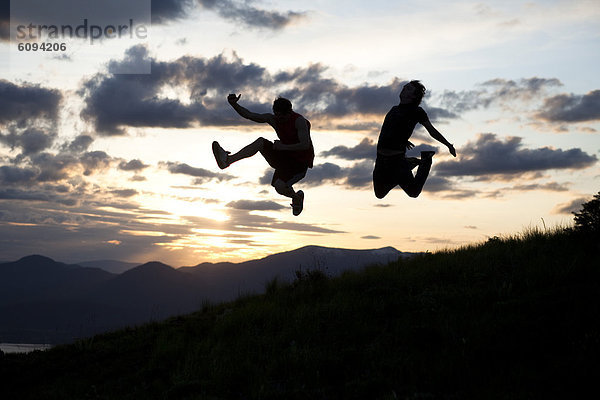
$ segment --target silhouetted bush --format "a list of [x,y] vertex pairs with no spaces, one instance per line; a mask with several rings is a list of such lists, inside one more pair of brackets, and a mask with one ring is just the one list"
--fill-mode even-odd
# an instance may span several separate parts
[[586,203],[582,204],[582,209],[578,212],[574,212],[575,228],[578,231],[586,233],[591,233],[600,234],[600,191],[598,194],[594,195],[594,199]]

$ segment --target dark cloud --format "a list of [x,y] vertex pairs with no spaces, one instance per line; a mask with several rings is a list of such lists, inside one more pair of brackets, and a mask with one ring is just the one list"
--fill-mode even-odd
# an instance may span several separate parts
[[517,101],[528,101],[545,96],[549,90],[563,85],[558,79],[550,79],[534,77],[521,79],[517,81],[498,78],[490,80],[478,85],[478,89],[467,91],[444,91],[438,96],[442,107],[452,113],[460,114],[469,111],[481,108],[486,108],[494,104],[511,104]]
[[247,232],[261,232],[277,230],[288,230],[300,232],[307,232],[323,234],[346,233],[344,232],[331,229],[320,226],[303,223],[280,221],[274,218],[262,215],[252,214],[250,210],[231,209],[229,212],[230,218],[227,229],[232,230],[239,230]]
[[512,190],[521,191],[537,191],[541,190],[550,191],[560,192],[569,191],[569,187],[565,184],[561,184],[557,182],[548,182],[550,183],[538,184],[528,184],[516,185],[512,187]]
[[523,78],[518,81],[502,79],[498,78],[486,81],[479,86],[486,88],[490,88],[495,97],[505,98],[503,99],[525,98],[529,99],[541,95],[549,88],[562,86],[562,83],[558,79],[552,78],[550,79],[534,77],[532,78]]
[[52,131],[47,131],[33,127],[27,128],[19,132],[14,125],[9,128],[10,133],[6,134],[0,133],[0,142],[8,146],[12,149],[18,148],[22,149],[22,155],[25,156],[38,153],[51,147],[56,137],[56,133]]
[[139,175],[135,175],[129,179],[130,181],[134,182],[138,182],[147,181],[147,178],[143,176]]
[[372,235],[365,235],[367,236],[362,236],[361,239],[363,239],[372,240],[381,239],[381,237]]
[[[304,184],[311,186],[316,186],[341,179],[345,176],[345,171],[339,166],[329,162],[317,165],[308,172],[306,177],[301,182]],[[272,172],[270,170],[261,178],[260,183],[270,183]]]
[[461,147],[460,160],[442,161],[436,165],[436,174],[443,177],[456,176],[477,176],[483,179],[490,179],[494,176],[501,175],[513,177],[526,172],[536,172],[557,169],[581,169],[586,168],[596,163],[598,158],[594,155],[590,155],[577,148],[566,150],[554,149],[547,147],[532,149],[524,148],[520,137],[508,137],[504,140],[499,139],[494,133],[480,134],[476,140]]
[[[368,116],[377,118],[376,124],[370,121],[371,126],[379,125],[383,116],[393,104],[398,103],[398,93],[405,82],[395,78],[389,85],[364,85],[350,87],[336,80],[323,76],[327,68],[319,64],[293,70],[270,73],[263,67],[254,63],[245,64],[238,56],[227,57],[222,54],[212,58],[183,57],[171,62],[162,62],[151,59],[143,45],[129,48],[124,59],[109,63],[109,71],[119,71],[146,61],[151,63],[151,74],[142,75],[124,74],[99,74],[85,83],[80,93],[84,96],[86,105],[82,114],[83,118],[95,124],[96,131],[103,135],[120,135],[126,133],[126,127],[161,127],[184,128],[198,124],[206,126],[240,126],[248,123],[232,111],[225,99],[228,94],[234,92],[243,94],[242,104],[255,112],[269,112],[272,104],[259,99],[273,99],[277,93],[293,101],[294,108],[307,115],[308,119],[327,125],[330,120],[349,117]],[[455,114],[442,108],[428,107],[429,118],[456,118]],[[166,86],[181,94],[185,100],[161,97],[161,92]],[[347,128],[363,130],[365,126],[364,121],[354,126],[346,124]]]
[[33,181],[37,174],[34,170],[27,168],[23,168],[12,166],[0,166],[0,182],[2,185],[15,184],[28,184]]
[[578,198],[571,201],[567,203],[558,204],[553,210],[553,214],[565,214],[570,215],[573,213],[582,211],[582,205],[590,200],[589,198],[583,198]]
[[58,111],[62,96],[58,90],[43,88],[38,85],[27,84],[17,85],[5,80],[0,79],[0,124],[11,122],[26,121],[32,119],[42,118],[53,120],[57,118]]
[[141,161],[137,159],[133,159],[128,162],[124,161],[120,162],[118,167],[120,170],[129,171],[140,171],[148,167],[149,166],[145,164]]
[[106,153],[102,151],[94,151],[90,152],[87,152],[82,155],[80,159],[81,164],[84,168],[84,175],[88,176],[97,171],[109,168],[110,164],[113,159]]
[[114,189],[116,190],[111,190],[110,193],[118,197],[121,197],[126,198],[134,196],[138,194],[138,191],[133,189]]
[[[384,113],[393,105],[399,102],[398,96],[402,87],[406,82],[395,78],[391,84],[383,86],[371,85],[366,85],[355,87],[349,87],[334,79],[323,77],[326,68],[321,65],[314,65],[304,69],[299,69],[292,75],[296,88],[283,93],[284,96],[291,97],[314,113],[332,117],[341,117],[356,114],[379,114]],[[289,81],[287,73],[277,75],[275,79],[281,82]]]
[[354,164],[354,165],[347,169],[346,178],[344,183],[347,187],[356,188],[369,188],[372,184],[372,174],[374,166],[374,161],[365,161],[363,162]]
[[335,164],[329,162],[317,165],[307,173],[307,177],[300,182],[309,186],[332,185],[331,184],[344,186],[349,188],[362,189],[369,187],[372,181],[372,174],[374,161],[366,161],[356,163],[351,166],[343,168]]
[[293,11],[282,12],[263,10],[257,8],[252,5],[252,0],[241,1],[227,0],[197,0],[205,9],[214,11],[219,15],[225,19],[240,23],[250,28],[263,29],[279,30],[289,25],[306,17],[306,13]]
[[160,24],[167,23],[174,20],[183,19],[194,7],[195,0],[151,0],[151,8],[152,24]]
[[[369,138],[364,138],[359,144],[353,147],[349,147],[341,145],[333,147],[329,150],[321,152],[319,156],[326,157],[331,156],[346,160],[369,160],[374,162],[377,154],[376,143]],[[421,151],[435,151],[436,153],[440,151],[438,147],[427,144],[419,144],[407,152],[407,156],[412,157],[419,157]]]
[[426,191],[431,192],[440,192],[453,191],[454,193],[463,192],[456,189],[453,182],[447,178],[432,173],[428,178],[425,184]]
[[381,122],[375,122],[373,121],[371,122],[344,123],[333,126],[335,130],[364,131],[372,131],[377,130],[381,127]]
[[35,179],[38,182],[56,182],[66,179],[74,172],[73,170],[80,165],[79,160],[75,157],[64,154],[60,154],[56,155],[48,153],[41,153],[31,157],[31,164],[39,171]]
[[584,95],[564,94],[552,97],[545,100],[543,108],[537,115],[541,118],[553,122],[579,122],[600,120],[600,90],[595,90]]
[[58,111],[63,96],[58,90],[42,88],[38,85],[25,84],[17,85],[5,80],[0,79],[0,144],[4,144],[13,150],[18,149],[22,152],[17,158],[21,158],[39,153],[51,147],[57,136]]
[[[238,57],[229,62],[223,54],[210,59],[187,57],[183,57],[170,63],[151,60],[152,73],[142,75],[126,74],[104,75],[100,74],[85,83],[81,93],[85,96],[86,106],[82,113],[83,118],[94,122],[98,133],[106,135],[118,135],[124,133],[124,127],[162,127],[185,128],[195,123],[206,125],[237,125],[241,122],[231,111],[225,99],[227,93],[236,88],[249,88],[250,83],[260,86],[267,74],[263,68],[255,64],[243,64]],[[148,57],[146,49],[140,45],[129,49],[124,60],[109,64],[109,69],[120,70],[128,63],[139,63]],[[159,93],[163,87],[169,85],[181,91],[184,87],[191,104],[184,104],[178,99],[159,98]],[[218,100],[208,95],[209,91],[219,93]]]
[[234,178],[233,176],[226,174],[213,172],[202,168],[198,168],[192,167],[185,163],[166,162],[160,164],[165,166],[170,173],[175,174],[182,174],[198,178],[197,181],[196,179],[197,184],[213,179],[220,181],[225,180],[230,180]]
[[261,211],[278,211],[287,208],[277,203],[272,201],[264,201],[243,200],[233,201],[225,205],[236,210]]
[[[282,95],[291,99],[300,104],[317,118],[336,118],[351,116],[377,115],[377,127],[382,122],[378,120],[392,107],[399,103],[399,94],[402,88],[408,81],[395,78],[387,85],[373,85],[365,84],[354,87],[350,87],[337,80],[323,76],[328,68],[321,64],[314,64],[304,68],[299,68],[291,72],[287,71],[281,72],[274,75],[274,81],[279,84],[294,83],[294,88],[284,91]],[[427,111],[429,116],[432,121],[445,118],[457,118],[457,114],[441,108],[428,106],[426,97],[423,104]],[[362,121],[357,124],[344,124],[343,128],[362,130],[369,126],[373,126],[373,122]]]
[[94,139],[88,135],[80,135],[71,141],[66,147],[66,149],[72,152],[79,153],[86,151],[93,142]]
[[300,232],[306,232],[322,234],[333,234],[346,233],[348,232],[326,228],[321,226],[301,223],[288,222],[282,221],[284,222],[275,222],[270,225],[271,229],[284,230],[288,230]]
[[109,168],[114,159],[102,151],[95,151],[91,152],[87,152],[77,156],[66,153],[55,154],[44,152],[31,155],[26,159],[20,159],[17,165],[5,165],[0,167],[0,183],[7,185],[32,186],[39,184],[52,183],[56,183],[73,178],[80,179],[82,174],[88,176],[105,169]]
[[325,151],[320,154],[322,156],[332,156],[348,160],[353,160],[374,159],[376,155],[376,146],[375,142],[368,138],[364,138],[357,146],[350,148],[346,146],[336,146],[329,150]]
[[50,202],[61,205],[70,206],[74,206],[78,204],[78,200],[74,197],[61,195],[55,192],[46,190],[26,190],[15,188],[0,188],[0,199],[5,200],[23,201],[44,202]]

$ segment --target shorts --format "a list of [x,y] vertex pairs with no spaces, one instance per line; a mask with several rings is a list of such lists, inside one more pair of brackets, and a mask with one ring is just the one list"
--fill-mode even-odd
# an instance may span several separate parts
[[290,151],[278,151],[273,149],[273,142],[272,142],[264,138],[262,155],[268,163],[275,171],[273,175],[271,183],[272,185],[279,179],[286,183],[289,187],[290,186],[304,178],[309,167],[304,163],[297,160],[291,156]]
[[407,162],[404,154],[398,154],[400,155],[389,156],[377,155],[375,166],[373,173],[373,180],[381,183],[390,184],[398,184],[404,181],[412,179],[411,167]]

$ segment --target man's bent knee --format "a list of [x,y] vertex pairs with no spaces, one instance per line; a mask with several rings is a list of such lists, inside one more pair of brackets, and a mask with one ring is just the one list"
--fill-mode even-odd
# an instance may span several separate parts
[[387,195],[388,191],[375,190],[375,195],[378,199],[382,199]]
[[420,195],[421,191],[422,190],[406,190],[405,188],[405,191],[409,197],[414,198],[416,198]]
[[382,199],[392,190],[395,185],[391,185],[389,186],[373,181],[374,187],[374,191],[375,195],[378,199]]

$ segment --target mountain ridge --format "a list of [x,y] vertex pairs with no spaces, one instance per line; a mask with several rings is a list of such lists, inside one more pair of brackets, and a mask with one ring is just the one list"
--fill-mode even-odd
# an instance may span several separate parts
[[270,280],[292,281],[297,270],[320,269],[325,275],[334,276],[346,270],[355,270],[373,264],[385,264],[411,253],[402,253],[390,247],[379,249],[359,250],[330,248],[318,246],[306,246],[301,248],[239,263],[203,263],[196,266],[175,268],[158,261],[144,263],[119,274],[111,273],[100,268],[62,263],[40,255],[26,256],[16,261],[0,264],[0,342],[65,343],[79,337],[92,335],[124,326],[158,320],[199,309],[205,302],[219,302],[232,300],[243,294],[262,293]]

